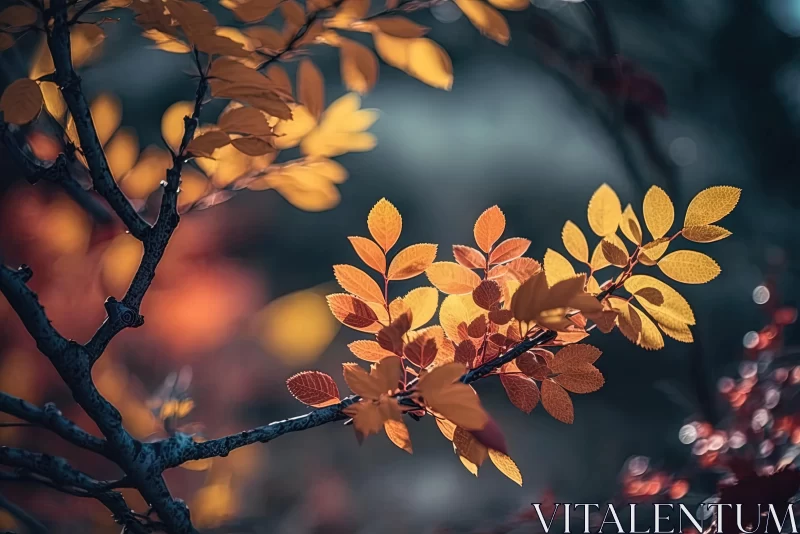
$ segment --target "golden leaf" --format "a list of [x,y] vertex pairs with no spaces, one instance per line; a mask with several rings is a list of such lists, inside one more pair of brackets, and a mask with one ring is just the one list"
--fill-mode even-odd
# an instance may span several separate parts
[[378,403],[362,400],[344,409],[343,413],[353,418],[353,422],[359,442],[365,437],[378,433],[384,428],[384,424],[387,419],[382,411]]
[[670,243],[670,238],[662,237],[651,242],[643,246],[640,251],[638,258],[640,263],[644,265],[651,266],[655,265],[667,250]]
[[459,326],[463,325],[464,330],[466,334],[466,327],[476,318],[484,314],[485,310],[476,305],[470,292],[465,294],[455,295],[450,295],[444,299],[440,307],[439,316],[439,321],[448,338],[452,341],[457,343],[462,341],[462,337],[459,333]]
[[355,356],[365,361],[376,362],[393,355],[393,353],[381,347],[380,344],[375,341],[369,340],[359,340],[349,343],[348,347]]
[[135,133],[132,129],[123,128],[114,135],[104,149],[113,178],[118,179],[131,169],[135,164],[139,156],[139,148],[138,139]]
[[667,194],[660,188],[656,186],[652,186],[646,193],[643,203],[643,216],[647,227],[654,239],[662,238],[669,231],[674,221],[674,208],[672,202]]
[[181,54],[190,52],[192,49],[190,45],[174,36],[154,28],[143,30],[142,35],[146,38],[151,40],[155,43],[153,47],[160,50],[168,52]]
[[436,422],[437,426],[442,433],[449,441],[453,441],[455,432],[457,427],[450,421],[442,417],[437,414],[434,414],[434,418]]
[[477,477],[478,473],[478,466],[466,458],[458,454],[459,459],[466,469],[472,474]]
[[622,249],[616,244],[605,237],[601,242],[601,250],[606,260],[612,265],[620,267],[625,267],[628,263],[628,254],[626,250]]
[[475,436],[464,428],[458,427],[454,430],[453,441],[454,449],[460,457],[465,459],[471,464],[480,467],[488,456],[488,451],[487,447],[478,441]]
[[360,365],[353,363],[343,363],[343,372],[346,383],[353,393],[367,399],[378,400],[381,396],[397,390],[399,382],[403,379],[403,366],[399,357],[393,355],[382,359],[374,364],[368,374]]
[[348,93],[340,98],[330,105],[323,115],[319,125],[304,137],[301,143],[301,150],[304,154],[316,156],[332,157],[351,152],[356,152],[372,150],[378,144],[374,136],[366,131],[378,118],[377,110],[359,109],[361,102],[359,95],[355,93]]
[[276,148],[283,150],[295,147],[317,126],[317,120],[308,110],[305,106],[292,103],[289,106],[292,116],[290,119],[279,120],[274,124],[273,132],[276,136],[273,141]]
[[26,78],[22,78],[15,81],[7,87],[0,98],[0,109],[3,113],[3,117],[6,122],[17,125],[22,125],[30,122],[37,117],[44,103],[43,96],[38,84],[33,80]]
[[659,322],[658,325],[661,330],[668,336],[678,341],[686,343],[693,343],[693,335],[688,325],[676,322],[672,324],[666,324]]
[[672,279],[681,282],[689,284],[702,284],[710,281],[720,274],[721,270],[719,266],[713,259],[706,255],[698,252],[687,250],[682,250],[671,253],[664,257],[658,262],[658,266],[663,273]]
[[455,0],[456,4],[472,23],[482,34],[487,36],[501,44],[507,45],[510,39],[510,31],[505,17],[495,9],[480,0]]
[[340,49],[340,64],[341,76],[347,89],[363,95],[371,90],[377,81],[378,75],[378,64],[377,59],[372,51],[363,45],[354,41],[347,39],[341,39],[339,47]]
[[498,470],[511,480],[520,486],[524,485],[523,484],[521,472],[513,460],[507,455],[499,451],[492,449],[488,449],[489,458]]
[[622,218],[620,224],[620,228],[623,234],[628,239],[632,242],[640,246],[642,242],[642,229],[637,217],[630,204],[628,204],[622,214]]
[[541,397],[542,404],[547,412],[556,419],[567,424],[572,424],[574,420],[574,410],[573,405],[568,393],[559,385],[549,380],[542,381],[541,393]]
[[342,288],[346,291],[368,302],[374,302],[383,304],[385,300],[383,292],[375,281],[368,274],[357,268],[349,265],[334,265],[334,271],[335,277]]
[[424,400],[425,404],[460,427],[469,430],[480,430],[485,426],[489,419],[482,407],[478,396],[471,387],[457,380],[466,372],[465,366],[459,363],[451,363],[434,369],[422,376],[417,386],[417,390]]
[[324,82],[322,74],[311,60],[305,59],[300,62],[297,73],[297,80],[298,102],[306,107],[313,116],[319,119],[324,108]]
[[[355,236],[348,237],[348,238],[357,254],[368,266],[382,274],[386,273],[386,260],[384,252],[372,241],[366,238]],[[399,217],[399,213],[396,215]]]
[[296,399],[305,404],[318,408],[332,405],[340,402],[338,388],[332,377],[324,373],[317,371],[305,371],[294,375],[287,380],[287,386],[290,392]]
[[386,251],[392,248],[399,238],[402,228],[402,218],[399,212],[394,205],[384,198],[381,198],[375,205],[369,213],[367,221],[368,228],[373,239]]
[[475,240],[478,245],[484,252],[488,253],[496,242],[504,232],[506,223],[504,213],[496,206],[492,206],[483,212],[476,221],[473,231]]
[[589,224],[593,232],[599,236],[604,237],[615,233],[618,227],[621,218],[622,210],[619,198],[610,186],[603,184],[595,192],[590,200],[587,211]]
[[413,449],[407,427],[403,422],[390,419],[384,422],[384,428],[389,439],[398,447],[411,454],[413,453]]
[[576,274],[570,262],[561,254],[551,249],[547,249],[544,258],[544,269],[547,283],[550,287],[563,280],[573,278]]
[[693,226],[708,225],[722,219],[732,211],[738,203],[741,193],[741,189],[729,186],[715,186],[706,189],[697,194],[689,204],[684,222],[684,226]]
[[435,288],[429,287],[422,287],[412,290],[401,299],[408,307],[412,313],[411,329],[413,330],[422,326],[432,319],[438,306],[438,297],[439,293]]
[[400,251],[393,259],[389,266],[387,277],[391,280],[403,280],[411,278],[423,273],[427,269],[431,266],[436,255],[437,249],[437,245],[431,244],[416,244],[408,247]]
[[514,11],[520,11],[526,9],[531,3],[527,0],[489,0],[490,4],[499,9]]
[[169,106],[162,116],[161,121],[161,135],[170,147],[176,152],[179,148],[184,132],[184,118],[192,115],[194,108],[194,103],[187,101],[180,101]]
[[562,241],[567,251],[577,260],[584,263],[588,263],[589,255],[588,245],[585,237],[583,233],[577,225],[571,221],[567,221],[562,230]]
[[451,262],[436,262],[426,269],[426,274],[431,283],[438,289],[444,293],[451,294],[461,294],[470,293],[480,284],[481,280],[479,276],[471,270],[457,263]]
[[381,328],[377,315],[367,303],[362,300],[347,294],[335,294],[327,296],[327,300],[333,314],[340,322],[356,330],[373,333],[378,332]]
[[696,226],[688,226],[683,229],[681,233],[687,240],[700,243],[708,243],[718,241],[731,235],[731,232],[724,228],[713,225],[700,225]]
[[32,25],[36,23],[38,17],[35,9],[26,5],[12,5],[0,11],[0,26],[5,26],[9,29],[14,29]]
[[622,299],[616,298],[609,298],[609,304],[619,312],[617,322],[619,329],[625,337],[635,344],[648,350],[655,350],[663,348],[664,344],[664,340],[655,324],[642,312],[638,308]]
[[284,0],[280,5],[280,11],[287,23],[299,27],[303,26],[305,22],[305,13],[302,7],[298,3],[293,0]]
[[684,298],[675,290],[663,282],[650,276],[644,275],[633,275],[624,284],[625,289],[633,295],[646,311],[661,323],[671,324],[676,321],[684,324],[695,325],[695,319],[691,308]]

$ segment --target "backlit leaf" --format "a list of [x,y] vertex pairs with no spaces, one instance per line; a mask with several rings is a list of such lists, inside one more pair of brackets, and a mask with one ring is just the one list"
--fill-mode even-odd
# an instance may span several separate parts
[[604,237],[612,234],[616,232],[621,218],[622,208],[618,197],[611,187],[604,183],[600,188],[597,189],[591,198],[588,207],[588,218],[589,224],[593,232],[599,236]]
[[424,400],[425,404],[460,427],[469,430],[481,430],[488,421],[488,416],[484,410],[476,393],[471,387],[458,381],[466,370],[465,366],[459,363],[451,363],[434,369],[422,377],[417,385],[417,389]]
[[472,295],[474,300],[477,305],[486,310],[491,309],[493,305],[497,304],[500,300],[502,296],[499,284],[497,282],[490,280],[484,280],[474,289]]
[[620,267],[626,266],[628,262],[628,255],[626,251],[621,249],[618,245],[606,238],[601,241],[601,250],[606,260],[612,265]]
[[574,420],[574,410],[573,405],[568,393],[559,385],[549,380],[542,381],[541,394],[541,400],[544,407],[547,412],[556,419],[567,424],[572,424]]
[[194,102],[182,101],[173,104],[169,106],[162,116],[161,121],[161,135],[167,143],[173,150],[177,151],[180,145],[184,131],[184,118],[192,115],[194,108]]
[[250,107],[241,107],[233,109],[222,114],[218,120],[217,127],[228,133],[252,135],[257,136],[268,136],[272,134],[272,129],[263,113],[260,111]]
[[408,50],[408,66],[406,70],[410,75],[431,86],[449,91],[452,87],[453,81],[453,72],[452,63],[449,56],[438,44],[427,38],[417,38],[411,40]]
[[404,356],[412,363],[421,368],[426,368],[434,362],[437,352],[437,346],[435,338],[430,332],[423,335],[419,335],[405,345],[403,352]]
[[422,287],[412,290],[406,295],[402,299],[412,313],[412,318],[411,329],[414,330],[424,325],[432,319],[438,306],[438,299],[439,293],[435,288],[429,287]]
[[638,258],[643,265],[652,266],[656,264],[666,251],[671,241],[669,238],[663,237],[646,244],[641,249]]
[[478,30],[483,34],[503,45],[507,45],[510,39],[510,31],[505,17],[494,8],[480,0],[455,0],[456,4]]
[[571,221],[567,221],[562,230],[562,241],[567,251],[577,260],[584,263],[588,263],[589,257],[589,251],[586,239],[580,228]]
[[402,228],[402,219],[398,210],[386,199],[382,198],[371,210],[368,216],[367,222],[370,233],[375,241],[386,251],[392,248],[399,238]]
[[439,317],[439,321],[448,338],[455,343],[462,341],[462,337],[459,333],[459,328],[462,324],[465,332],[467,326],[477,317],[484,314],[485,310],[476,305],[470,293],[458,295],[450,295],[444,299],[440,307]]
[[637,217],[631,205],[628,203],[622,214],[620,225],[620,229],[625,237],[635,244],[641,245],[642,241],[642,229]]
[[697,194],[690,203],[687,209],[684,226],[691,226],[708,225],[721,219],[727,215],[734,209],[738,202],[741,194],[741,189],[729,186],[715,186],[706,189]]
[[523,486],[522,476],[520,470],[511,458],[507,455],[499,451],[490,448],[488,452],[490,459],[498,470],[511,480],[520,486]]
[[435,262],[427,268],[426,274],[431,283],[437,288],[444,293],[453,294],[461,294],[470,293],[480,284],[481,280],[479,276],[471,270],[457,263],[451,262]]
[[656,186],[652,186],[646,193],[643,203],[643,216],[647,227],[654,239],[662,238],[669,231],[674,221],[674,208],[672,202],[667,194],[660,188]]
[[317,371],[305,371],[294,375],[287,380],[287,386],[291,394],[298,400],[310,406],[319,407],[329,406],[340,402],[338,388],[332,377],[324,373]]
[[337,281],[344,290],[368,302],[384,303],[384,297],[383,292],[376,282],[366,272],[349,265],[334,265],[334,273]]
[[701,243],[708,243],[718,241],[731,235],[731,232],[724,228],[713,225],[700,225],[698,226],[688,226],[683,229],[682,232],[683,237],[690,241]]
[[368,266],[382,274],[386,273],[386,259],[384,253],[376,243],[366,238],[355,236],[348,237],[348,238],[357,254]]
[[659,322],[658,327],[669,337],[678,341],[686,343],[693,343],[693,335],[688,325],[676,322],[671,324],[666,324]]
[[719,266],[713,259],[706,255],[698,252],[687,250],[681,250],[669,254],[661,259],[658,263],[660,270],[671,279],[688,284],[702,284],[710,281],[720,274],[721,270]]
[[26,78],[21,78],[10,84],[5,90],[0,98],[0,109],[3,113],[3,117],[6,122],[17,125],[22,125],[30,122],[37,117],[43,105],[43,96],[38,84],[33,80]]
[[496,205],[486,210],[478,217],[473,230],[475,240],[481,250],[488,253],[496,242],[504,232],[506,223],[504,214]]
[[403,376],[403,367],[400,358],[396,356],[390,356],[382,359],[373,365],[369,373],[356,363],[343,363],[343,374],[348,387],[356,394],[367,399],[377,400],[383,395],[396,390]]
[[599,390],[604,383],[604,378],[598,369],[592,366],[586,366],[584,369],[576,370],[561,374],[552,379],[569,392],[581,394],[590,393]]
[[427,33],[428,29],[404,17],[382,17],[373,21],[377,27],[382,33],[396,37],[409,38],[421,37]]
[[554,357],[549,365],[553,373],[564,373],[579,370],[587,366],[595,363],[602,353],[600,350],[593,346],[584,344],[577,344],[573,345],[569,345],[561,349]]
[[547,249],[544,258],[544,268],[547,284],[551,287],[560,281],[574,277],[576,274],[570,262],[563,256],[559,253],[551,249]]
[[654,317],[657,321],[669,324],[673,320],[684,324],[695,325],[695,320],[692,310],[688,303],[677,291],[658,279],[645,275],[633,275],[624,284],[625,289],[634,296],[644,309]]
[[491,253],[489,259],[489,263],[493,265],[506,263],[522,256],[528,249],[531,243],[530,240],[522,238],[509,238],[500,243]]
[[324,81],[321,73],[311,60],[305,59],[298,66],[297,78],[298,102],[306,107],[313,116],[319,119],[324,108]]
[[487,447],[477,440],[472,433],[459,426],[455,429],[453,440],[453,444],[456,451],[460,457],[465,459],[479,468],[488,457],[488,451]]
[[142,32],[143,37],[151,40],[155,43],[153,47],[159,50],[179,54],[191,52],[192,48],[190,45],[174,36],[156,29],[147,29]]
[[539,389],[534,381],[522,374],[516,374],[502,373],[500,376],[502,384],[512,404],[524,412],[529,414],[533,410],[538,403],[540,398]]
[[388,356],[392,356],[393,353],[381,347],[376,341],[368,340],[359,340],[349,343],[348,347],[355,356],[365,361],[376,362]]
[[404,450],[410,454],[412,454],[413,450],[408,430],[404,422],[390,419],[384,422],[384,428],[389,439],[398,447]]
[[376,332],[380,330],[381,326],[378,321],[378,317],[366,302],[350,295],[342,294],[333,294],[327,296],[327,300],[333,314],[340,322],[354,329],[366,332]]
[[633,305],[622,299],[616,298],[610,298],[609,303],[613,308],[619,311],[617,322],[619,329],[625,337],[635,344],[648,350],[655,350],[663,348],[664,344],[664,340],[655,324],[640,310]]
[[376,403],[362,400],[344,409],[343,413],[348,416],[353,418],[354,425],[359,442],[369,435],[377,434],[384,428],[384,424],[387,419],[381,411],[379,405]]
[[411,278],[423,273],[432,264],[437,252],[437,246],[433,244],[416,244],[408,247],[398,252],[389,265],[388,276],[389,280],[403,280]]
[[460,245],[453,245],[453,251],[456,261],[460,264],[471,269],[486,269],[486,259],[481,252],[471,247]]

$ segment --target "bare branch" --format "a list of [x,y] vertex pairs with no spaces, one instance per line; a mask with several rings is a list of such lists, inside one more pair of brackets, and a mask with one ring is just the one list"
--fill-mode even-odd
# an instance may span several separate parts
[[67,441],[77,446],[97,453],[109,458],[111,456],[106,449],[106,441],[90,434],[62,415],[53,403],[46,404],[44,408],[40,408],[24,400],[0,391],[0,412],[6,413],[35,425],[52,431]]

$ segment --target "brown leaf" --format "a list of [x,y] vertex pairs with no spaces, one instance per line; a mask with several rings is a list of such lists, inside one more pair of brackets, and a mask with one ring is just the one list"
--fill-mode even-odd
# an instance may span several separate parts
[[573,405],[568,393],[559,385],[549,380],[542,381],[541,396],[542,403],[546,411],[556,419],[567,424],[572,424],[574,420],[574,410]]
[[472,433],[459,426],[455,430],[453,436],[453,444],[456,451],[459,455],[478,467],[482,465],[484,461],[488,458],[488,451],[485,445],[479,442]]
[[338,388],[332,377],[324,373],[317,371],[305,371],[294,375],[287,380],[287,386],[291,394],[298,400],[308,405],[316,407],[323,407],[332,405],[340,402]]
[[460,245],[453,245],[453,251],[455,259],[458,263],[470,269],[485,269],[487,265],[487,260],[481,252],[471,247]]
[[366,332],[378,332],[381,328],[377,315],[370,307],[367,303],[362,300],[347,294],[335,294],[327,296],[327,301],[332,312],[337,319],[344,324],[354,329]]
[[626,251],[620,249],[618,245],[604,238],[601,243],[601,248],[604,258],[611,264],[620,267],[625,267],[628,263],[628,255]]
[[409,310],[398,317],[394,319],[390,325],[381,329],[378,333],[377,339],[380,346],[387,350],[391,351],[399,356],[403,354],[403,347],[405,343],[404,337],[410,329],[412,318]]
[[311,60],[305,59],[300,62],[297,73],[298,102],[304,105],[315,118],[319,119],[325,106],[324,89],[324,82],[322,74]]
[[420,37],[426,34],[430,29],[420,25],[404,17],[388,17],[375,19],[373,22],[381,32],[392,36],[404,38],[411,38]]
[[305,13],[302,7],[298,3],[293,0],[284,0],[280,5],[280,11],[284,18],[289,24],[300,27],[305,23]]
[[530,240],[522,238],[509,238],[500,243],[491,253],[489,259],[489,263],[493,265],[505,263],[518,258],[524,254],[528,249],[531,243]]
[[422,376],[417,386],[417,390],[424,400],[425,404],[457,425],[470,430],[478,430],[484,427],[488,420],[488,416],[484,410],[476,393],[472,388],[458,381],[466,370],[463,364],[453,363],[434,368],[431,372]]
[[584,344],[577,344],[564,347],[556,353],[550,365],[553,373],[564,373],[574,371],[595,363],[602,353],[600,350],[593,346]]
[[342,39],[340,43],[340,64],[341,76],[347,89],[363,95],[370,91],[376,83],[378,78],[378,62],[374,53],[364,45],[348,39]]
[[541,381],[546,379],[553,373],[549,367],[549,363],[546,359],[537,357],[549,352],[539,348],[536,352],[528,351],[517,358],[516,362],[517,366],[521,372],[530,377]]
[[23,78],[15,81],[7,87],[0,98],[0,109],[3,113],[3,117],[6,122],[17,125],[22,125],[30,122],[38,116],[44,102],[41,90],[38,84],[34,81],[27,78]]
[[38,18],[37,12],[34,8],[24,5],[12,5],[0,11],[0,27],[4,26],[13,29],[34,25]]
[[386,260],[384,252],[373,241],[362,237],[352,236],[348,238],[359,257],[370,267],[382,274],[386,274]]
[[365,272],[355,267],[348,265],[334,265],[334,274],[337,281],[344,290],[368,302],[375,302],[383,305],[385,302],[383,292],[376,282]]
[[515,374],[502,373],[500,376],[502,384],[512,404],[524,412],[529,414],[535,408],[539,401],[540,397],[539,390],[535,382],[526,376]]
[[489,253],[493,245],[500,237],[505,229],[505,217],[502,211],[497,206],[493,206],[481,214],[477,220],[474,227],[474,237],[480,249],[487,253]]
[[352,418],[358,439],[360,443],[367,436],[379,433],[383,426],[386,419],[377,403],[370,401],[362,400],[344,409],[343,413]]
[[[285,49],[288,40],[276,30],[268,26],[244,28],[244,33],[252,39],[258,41],[257,49],[271,53],[279,52]],[[267,71],[267,76],[274,81],[273,74],[276,68],[281,70],[285,76],[283,68],[278,65],[272,65]],[[287,74],[286,80],[287,84],[289,82]],[[289,86],[289,92],[291,95],[291,89]]]
[[437,246],[433,244],[416,244],[408,247],[398,252],[389,265],[388,276],[389,280],[403,280],[412,278],[421,274],[432,264],[437,252]]
[[464,365],[469,368],[473,368],[477,352],[475,346],[471,340],[465,340],[458,344],[455,350],[454,361]]
[[191,40],[199,51],[209,54],[239,57],[248,57],[251,53],[244,49],[242,44],[231,39],[225,36],[218,35],[215,33],[203,33],[199,34],[191,34]]
[[489,310],[500,301],[502,295],[499,284],[492,280],[483,280],[472,292],[473,299],[476,304],[485,310]]
[[453,294],[464,294],[472,292],[481,282],[480,278],[476,273],[461,265],[453,262],[435,262],[425,271],[431,283],[444,293]]
[[420,368],[426,368],[434,362],[437,352],[437,346],[436,341],[432,334],[419,336],[405,345],[404,352],[405,357]]
[[255,157],[275,152],[276,150],[269,141],[263,138],[250,136],[231,139],[231,144],[239,151],[246,155]]
[[198,157],[211,157],[216,149],[220,148],[229,144],[231,140],[227,133],[217,130],[213,130],[202,134],[191,141],[186,148],[187,152]]
[[513,314],[511,310],[501,309],[496,309],[490,311],[488,315],[489,320],[493,323],[497,325],[504,325],[510,322],[513,318]]
[[482,338],[486,334],[487,328],[486,317],[483,315],[475,318],[467,327],[467,332],[470,338]]
[[356,394],[367,399],[377,400],[391,392],[396,390],[403,376],[403,368],[401,360],[396,356],[389,356],[372,365],[369,375],[360,365],[353,363],[343,363],[343,374],[348,387]]
[[398,447],[404,450],[410,454],[412,454],[413,450],[408,430],[405,424],[401,421],[391,420],[391,419],[384,422],[384,428],[389,439]]
[[268,136],[273,134],[272,129],[263,113],[255,108],[247,107],[240,107],[229,111],[223,114],[218,121],[217,127],[230,134],[241,134],[257,136]]
[[601,388],[604,383],[604,378],[600,371],[593,366],[585,364],[585,368],[572,371],[558,375],[553,380],[568,391],[581,394],[594,392]]
[[271,14],[280,4],[280,0],[250,0],[245,2],[236,4],[233,10],[235,16],[240,20],[247,23],[259,22]]

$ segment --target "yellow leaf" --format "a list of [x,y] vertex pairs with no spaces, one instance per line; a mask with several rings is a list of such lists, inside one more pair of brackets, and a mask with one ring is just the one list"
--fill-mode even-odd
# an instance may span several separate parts
[[721,219],[727,215],[734,209],[738,202],[741,194],[741,189],[729,186],[715,186],[706,189],[697,194],[690,203],[687,210],[684,226],[691,226],[708,225]]
[[402,298],[404,302],[412,312],[412,318],[411,329],[413,330],[422,326],[432,319],[438,306],[438,297],[439,293],[435,288],[429,287],[420,287],[411,291]]
[[489,0],[490,4],[499,9],[514,11],[518,11],[525,10],[530,4],[529,0]]
[[352,236],[348,238],[357,254],[368,266],[382,274],[386,272],[386,260],[384,252],[372,241],[362,237]]
[[26,78],[22,78],[15,81],[7,87],[0,98],[0,109],[3,113],[3,117],[6,122],[17,125],[22,125],[30,122],[37,117],[44,103],[43,96],[38,84],[33,80]]
[[593,232],[599,236],[604,237],[615,233],[618,227],[620,221],[622,210],[619,198],[610,186],[604,184],[597,189],[591,198],[588,207],[588,218],[589,224]]
[[115,134],[104,149],[112,175],[116,179],[118,179],[131,169],[135,164],[139,156],[139,148],[138,139],[135,133],[132,129],[123,128]]
[[192,115],[194,108],[194,103],[187,101],[181,101],[173,104],[163,113],[161,120],[161,133],[163,138],[172,149],[177,151],[182,139],[184,132],[184,118]]
[[624,284],[625,289],[634,296],[644,309],[660,323],[672,324],[676,321],[684,324],[695,325],[695,319],[691,308],[684,298],[675,290],[663,282],[650,276],[644,275],[633,275]]
[[706,283],[713,279],[720,274],[721,270],[717,263],[713,259],[706,255],[698,252],[686,250],[681,250],[669,254],[661,259],[657,264],[663,273],[672,279],[681,282],[689,284],[701,284]]
[[349,343],[348,347],[355,356],[363,360],[373,362],[379,361],[389,356],[393,356],[393,353],[381,347],[378,342],[370,340],[360,340]]
[[373,239],[386,251],[392,248],[399,238],[402,228],[402,218],[399,212],[394,205],[384,198],[381,198],[376,204],[369,213],[367,221],[368,228]]
[[437,262],[430,265],[426,271],[427,277],[434,286],[444,293],[453,294],[463,294],[470,293],[480,284],[481,280],[479,276],[471,270],[455,262]]
[[466,327],[476,318],[484,314],[485,310],[481,309],[473,300],[471,293],[458,295],[450,295],[444,299],[440,307],[439,314],[439,321],[448,338],[452,341],[457,343],[462,341],[458,326],[462,325],[466,335]]
[[664,344],[664,340],[655,324],[646,315],[631,304],[622,299],[616,298],[609,298],[609,304],[620,313],[617,318],[617,325],[625,337],[635,344],[648,350],[655,350],[663,348]]
[[384,422],[384,428],[389,439],[398,447],[411,454],[413,453],[413,449],[407,427],[403,422],[390,419]]
[[389,266],[387,277],[391,280],[403,280],[411,278],[423,273],[433,262],[435,258],[437,250],[437,246],[433,244],[417,244],[408,247],[400,251],[393,259]]
[[488,416],[484,410],[476,393],[471,387],[457,380],[466,372],[465,365],[458,363],[451,363],[434,369],[423,376],[418,383],[417,389],[425,404],[460,427],[467,430],[481,430],[489,420]]
[[644,245],[640,251],[638,258],[643,265],[652,266],[661,258],[666,251],[671,241],[669,238],[663,237]]
[[453,72],[452,65],[449,55],[437,44],[428,38],[415,38],[408,47],[408,65],[407,70],[408,74],[433,87],[450,91],[453,81]]
[[499,451],[493,449],[489,449],[488,453],[491,461],[501,473],[520,486],[522,486],[522,476],[519,469],[513,460],[507,455]]
[[318,119],[321,115],[324,108],[324,84],[323,75],[310,59],[303,59],[298,67],[297,78],[298,102],[306,107],[312,115]]
[[335,277],[340,285],[344,290],[357,296],[368,302],[374,302],[383,304],[385,302],[383,292],[375,281],[366,273],[355,267],[348,265],[334,265],[334,271]]
[[668,336],[678,341],[686,343],[693,343],[693,336],[688,325],[680,323],[671,324],[669,325],[659,322],[658,325],[661,330]]
[[510,31],[505,17],[492,7],[480,0],[455,0],[456,4],[478,30],[483,34],[503,45],[507,45],[510,38]]
[[67,106],[60,89],[56,83],[45,81],[38,83],[43,96],[44,106],[55,119],[61,121],[67,112]]
[[360,152],[372,150],[377,144],[375,136],[365,131],[377,120],[378,114],[377,110],[359,109],[361,101],[358,93],[348,93],[331,104],[323,115],[318,127],[305,136],[301,143],[301,151],[305,154],[315,156],[332,157],[351,152]]
[[570,262],[561,254],[551,249],[547,249],[544,258],[544,270],[548,286],[552,286],[561,281],[572,278],[576,275],[575,271]]
[[577,260],[584,263],[588,263],[589,259],[589,251],[587,242],[583,233],[577,225],[571,221],[567,221],[562,230],[562,241],[567,251]]
[[458,455],[459,459],[466,469],[472,474],[477,477],[478,473],[478,466],[463,456]]
[[708,243],[718,241],[731,235],[731,232],[724,228],[713,225],[699,225],[697,226],[688,226],[683,229],[682,232],[683,237],[690,241],[701,243]]
[[674,208],[672,202],[667,194],[660,188],[656,186],[652,186],[646,193],[643,203],[643,212],[645,223],[653,238],[656,239],[663,237],[670,229],[674,221]]
[[306,107],[298,104],[291,103],[289,105],[292,115],[291,119],[278,120],[275,124],[273,130],[275,136],[273,140],[275,147],[281,150],[285,150],[297,146],[317,125],[317,119],[310,113]]
[[191,52],[192,48],[185,42],[169,34],[154,28],[150,29],[146,29],[141,33],[144,37],[151,40],[155,43],[153,48],[168,52],[181,54]]
[[632,242],[640,246],[642,242],[642,230],[637,217],[630,204],[628,204],[622,214],[622,218],[620,223],[620,227],[623,235]]
[[473,233],[477,244],[484,252],[488,253],[496,242],[501,236],[505,229],[505,216],[498,206],[492,206],[483,212],[478,218],[474,226]]

